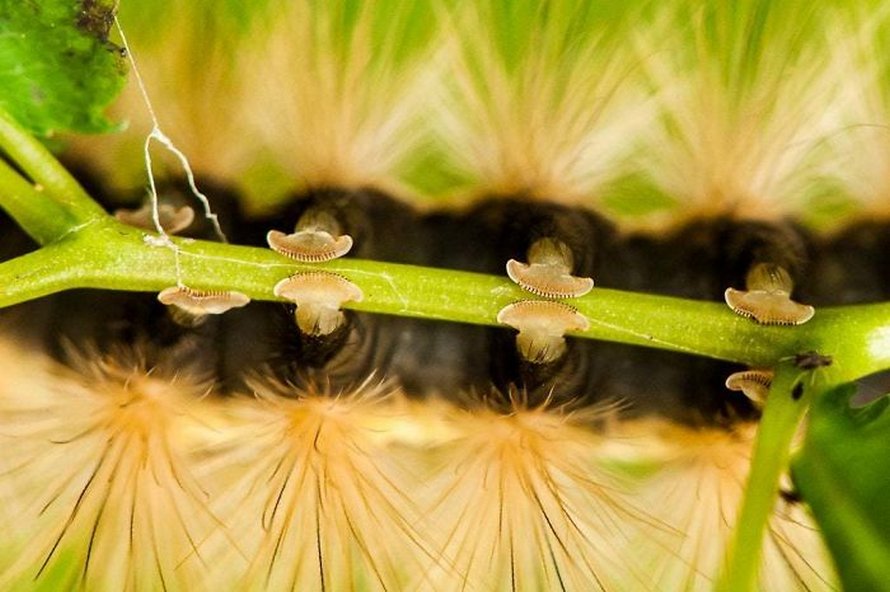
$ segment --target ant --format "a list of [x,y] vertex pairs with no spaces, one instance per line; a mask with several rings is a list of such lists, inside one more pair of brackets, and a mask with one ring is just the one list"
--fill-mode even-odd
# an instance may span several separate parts
[[831,366],[833,362],[833,358],[827,355],[823,355],[815,351],[811,351],[795,354],[793,357],[795,366],[804,370],[814,370],[819,368]]

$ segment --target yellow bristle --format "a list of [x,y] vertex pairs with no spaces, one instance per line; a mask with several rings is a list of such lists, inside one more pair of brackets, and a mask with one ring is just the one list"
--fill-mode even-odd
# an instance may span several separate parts
[[635,531],[663,527],[630,500],[628,481],[604,466],[602,455],[603,440],[584,425],[589,421],[604,418],[611,410],[594,410],[581,414],[569,414],[556,409],[528,408],[516,403],[512,412],[505,414],[491,410],[451,411],[450,420],[456,429],[455,438],[439,445],[436,455],[439,460],[434,478],[425,485],[424,498],[448,571],[434,565],[442,590],[472,590],[613,589],[641,585],[644,579],[634,556],[620,552]]
[[888,10],[885,6],[872,13],[864,9],[854,12],[855,18],[845,15],[837,15],[827,33],[832,50],[831,74],[844,81],[842,95],[838,98],[839,110],[838,130],[824,141],[831,151],[831,157],[824,160],[822,173],[827,181],[836,187],[835,196],[853,199],[855,212],[864,217],[887,219],[890,215],[890,163],[887,158],[890,148],[890,96],[887,85],[887,28]]
[[[684,5],[663,12],[659,21],[637,37],[661,116],[651,131],[639,164],[655,185],[681,205],[674,213],[682,218],[731,214],[748,219],[772,219],[802,210],[808,196],[817,188],[819,168],[828,153],[823,140],[840,129],[838,100],[844,82],[831,67],[831,53],[823,36],[803,32],[819,25],[810,11],[804,11],[794,20],[776,14],[764,17],[763,12],[781,12],[761,1],[733,9],[729,4],[709,3],[697,9]],[[810,43],[798,44],[804,36]]]
[[243,79],[251,89],[252,99],[242,116],[248,121],[280,167],[301,187],[335,186],[353,188],[369,185],[385,188],[399,194],[405,193],[401,178],[405,162],[428,142],[420,116],[437,72],[430,58],[433,51],[420,49],[409,59],[397,64],[396,57],[404,40],[397,32],[410,11],[408,3],[392,9],[390,26],[394,32],[382,41],[378,38],[382,14],[370,4],[361,4],[351,30],[343,33],[345,8],[338,4],[293,2],[276,15],[276,22],[263,32],[264,42],[245,49]]
[[421,566],[435,556],[414,498],[416,484],[412,476],[386,448],[389,426],[400,423],[399,393],[371,378],[352,391],[333,393],[320,386],[307,389],[264,383],[255,385],[255,397],[233,401],[230,409],[231,419],[224,441],[211,448],[202,471],[214,495],[213,504],[216,513],[225,517],[245,556],[239,559],[221,533],[210,545],[214,564],[221,566],[213,580],[222,586],[234,584],[243,589],[312,589],[316,590],[375,589],[401,590],[424,575]]
[[[436,136],[456,177],[464,179],[463,193],[525,194],[554,200],[592,205],[609,183],[627,172],[628,160],[642,134],[653,124],[658,114],[646,88],[640,61],[630,45],[622,44],[613,29],[621,24],[595,22],[583,36],[577,35],[575,19],[584,19],[588,7],[579,4],[524,6],[497,9],[486,3],[469,3],[452,18],[444,56],[446,63],[431,114]],[[501,20],[514,11],[522,18],[529,17],[513,58],[504,55]]]
[[[212,405],[200,381],[148,372],[130,357],[84,359],[73,373],[0,342],[5,363],[0,402],[0,433],[4,439],[0,491],[4,504],[0,522],[10,527],[4,550],[19,556],[2,577],[7,587],[42,581],[83,582],[88,589],[210,589],[235,585],[248,589],[543,589],[711,589],[725,554],[748,474],[755,425],[741,425],[732,430],[686,428],[658,420],[622,421],[614,406],[569,411],[546,404],[533,408],[514,398],[505,411],[479,405],[461,410],[439,399],[408,402],[398,390],[371,377],[354,388],[335,392],[323,385],[301,387],[258,381],[254,395]],[[779,502],[771,521],[762,564],[764,587],[830,589],[833,576],[819,537],[803,507]]]
[[[12,353],[2,359],[12,366],[0,388],[1,428],[4,444],[1,490],[14,501],[2,509],[12,527],[5,531],[4,545],[17,549],[17,559],[0,574],[0,588],[13,589],[48,581],[64,588],[82,586],[91,590],[197,589],[209,573],[198,552],[201,540],[223,524],[210,512],[208,495],[191,475],[190,452],[213,420],[213,411],[200,399],[207,387],[192,377],[148,371],[135,355],[126,360],[99,357],[97,352],[84,353],[73,371],[60,369],[38,358]],[[40,382],[29,384],[27,372],[33,366],[42,367]],[[13,556],[7,546],[3,556]]]

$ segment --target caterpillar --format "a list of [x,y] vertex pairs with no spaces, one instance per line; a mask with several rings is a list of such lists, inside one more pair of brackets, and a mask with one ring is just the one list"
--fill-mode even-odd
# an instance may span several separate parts
[[[777,284],[786,297],[762,314],[776,323],[800,324],[797,307],[884,301],[890,296],[890,213],[886,182],[885,11],[790,3],[553,3],[349,2],[169,3],[154,1],[122,6],[123,25],[134,32],[143,73],[170,133],[188,155],[230,241],[314,260],[340,256],[512,276],[547,312],[509,327],[489,328],[339,310],[336,278],[321,276],[312,305],[241,301],[221,316],[177,308],[151,294],[73,291],[3,310],[0,343],[0,523],[9,535],[0,544],[0,585],[6,589],[591,590],[710,589],[718,576],[744,491],[761,407],[756,396],[724,386],[734,372],[758,371],[706,358],[564,337],[557,319],[578,290],[596,286],[714,301]],[[761,589],[837,589],[832,563],[805,505],[792,494],[777,496],[758,577]],[[64,158],[88,192],[125,222],[139,226],[144,175],[138,118],[128,132],[101,138],[70,138]],[[216,241],[208,220],[180,212],[200,211],[173,166],[161,164],[159,197],[170,233]],[[2,219],[1,260],[34,248],[9,219]],[[137,118],[142,105],[128,90],[116,107],[121,117]],[[228,306],[232,295],[191,293],[184,296]],[[737,312],[757,316],[760,309],[738,300]]]

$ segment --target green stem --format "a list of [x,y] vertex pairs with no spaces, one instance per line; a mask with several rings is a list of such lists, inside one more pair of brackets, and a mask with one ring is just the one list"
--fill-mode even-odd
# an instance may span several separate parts
[[826,388],[824,378],[816,376],[819,370],[806,372],[797,367],[793,363],[787,362],[778,367],[758,430],[747,487],[724,569],[715,589],[721,592],[747,592],[755,588],[761,562],[763,542],[777,498],[780,476],[787,469],[792,441],[810,401]]
[[[0,308],[64,289],[95,288],[156,292],[181,281],[192,288],[208,290],[237,290],[257,300],[275,300],[273,285],[296,272],[321,269],[341,274],[363,289],[363,301],[346,303],[347,308],[367,312],[495,326],[498,310],[512,302],[531,297],[504,277],[354,259],[342,259],[318,265],[299,265],[267,249],[178,239],[180,278],[172,249],[146,243],[147,233],[120,224],[108,216],[75,232],[50,248],[0,264]],[[890,354],[882,358],[868,347],[876,327],[890,327],[890,303],[820,310],[811,322],[801,327],[764,327],[735,315],[723,304],[595,288],[589,295],[570,302],[591,321],[589,330],[572,335],[690,353],[756,366],[772,367],[778,359],[811,349],[824,349],[828,355],[847,355],[845,364],[836,366],[858,376],[890,365]]]
[[[4,110],[0,108],[0,149],[38,185],[60,206],[69,212],[74,222],[73,226],[85,224],[105,214],[103,209],[93,201],[68,172],[52,155],[47,148],[17,123]],[[9,187],[0,180],[0,194],[5,193]],[[39,211],[48,216],[51,212]],[[34,210],[40,210],[36,205]]]
[[65,209],[44,191],[39,190],[24,179],[4,161],[0,159],[0,204],[34,240],[41,244],[47,244],[59,239],[76,226],[76,222]]

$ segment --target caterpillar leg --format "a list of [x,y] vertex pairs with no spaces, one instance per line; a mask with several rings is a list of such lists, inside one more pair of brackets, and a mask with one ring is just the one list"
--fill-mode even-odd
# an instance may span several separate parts
[[725,290],[725,301],[736,314],[751,318],[761,324],[798,325],[807,322],[816,312],[812,306],[799,303],[790,299],[796,276],[800,277],[806,261],[806,246],[802,236],[788,225],[768,225],[763,223],[743,222],[730,228],[726,238],[725,256],[729,274],[735,274],[741,266],[745,267],[745,290],[730,287]]

